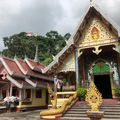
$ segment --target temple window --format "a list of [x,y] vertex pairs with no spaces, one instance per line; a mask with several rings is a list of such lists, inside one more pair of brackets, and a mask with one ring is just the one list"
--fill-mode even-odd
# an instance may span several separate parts
[[42,89],[36,89],[36,98],[42,98]]
[[6,96],[6,90],[2,90],[2,98],[5,98]]
[[26,98],[31,98],[31,89],[26,89],[25,94],[26,92]]
[[17,88],[18,87],[13,87],[12,92],[12,96],[16,96],[19,97],[19,92]]

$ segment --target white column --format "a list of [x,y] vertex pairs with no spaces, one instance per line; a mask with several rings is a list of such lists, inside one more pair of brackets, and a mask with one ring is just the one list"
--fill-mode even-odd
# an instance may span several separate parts
[[21,101],[22,98],[22,89],[19,89],[19,97]]
[[2,90],[0,90],[0,99],[2,99],[3,98],[2,94]]
[[54,92],[57,92],[57,84],[56,86],[57,82],[57,75],[54,75]]
[[12,96],[12,94],[13,86],[11,82],[10,87],[10,96]]
[[10,84],[5,85],[7,86],[6,91],[6,96],[10,96]]
[[79,69],[78,56],[78,49],[76,48],[74,52],[75,54],[75,63],[76,75],[76,85],[77,87],[80,83],[81,85],[81,82],[79,76]]

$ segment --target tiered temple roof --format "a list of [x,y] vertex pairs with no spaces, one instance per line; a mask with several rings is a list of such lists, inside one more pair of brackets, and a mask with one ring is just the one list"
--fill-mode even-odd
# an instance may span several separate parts
[[19,88],[31,88],[42,87],[46,88],[47,86],[47,82],[53,83],[51,82],[53,82],[52,77],[48,76],[47,75],[42,73],[42,70],[46,67],[44,66],[38,62],[30,59],[26,58],[23,60],[24,59],[19,59],[17,58],[11,59],[7,57],[1,56],[0,59],[0,74],[2,77],[2,79],[6,81],[6,80],[12,82],[13,84],[14,85],[18,87]]

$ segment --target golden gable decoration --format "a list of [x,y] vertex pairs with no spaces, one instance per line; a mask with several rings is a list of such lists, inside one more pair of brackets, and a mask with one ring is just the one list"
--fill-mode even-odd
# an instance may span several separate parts
[[102,95],[101,94],[96,87],[93,80],[91,80],[90,87],[88,88],[86,96],[85,101],[89,103],[87,104],[91,107],[91,111],[97,112],[98,110],[99,112],[99,108],[102,103]]
[[58,72],[64,72],[71,71],[75,71],[75,56],[73,52],[72,54],[71,54],[67,57],[66,58],[60,67],[57,71]]
[[81,44],[80,46],[94,45],[98,44],[107,43],[111,42],[109,41],[118,37],[117,36],[111,32],[107,26],[98,18],[96,17],[92,17],[94,18],[91,18],[86,26],[86,27],[83,33],[82,38],[82,45],[81,42],[77,44]]
[[91,31],[91,36],[93,40],[97,40],[99,37],[99,32],[98,28],[94,27],[93,27]]

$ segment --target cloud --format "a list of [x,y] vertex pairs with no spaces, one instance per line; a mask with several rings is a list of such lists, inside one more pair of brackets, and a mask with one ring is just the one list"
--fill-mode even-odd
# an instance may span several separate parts
[[[0,38],[7,36],[13,35],[13,34],[25,31],[28,32],[30,31],[41,34],[45,34],[45,33],[50,31],[51,30],[56,30],[63,35],[68,32],[73,33],[74,30],[78,24],[81,18],[81,17],[88,7],[90,3],[89,0],[84,0],[84,2],[81,0],[0,0]],[[120,21],[119,10],[120,0],[95,0],[96,4],[116,22],[120,25],[119,19]],[[4,43],[0,42],[0,49],[3,49],[3,44]]]
[[[62,16],[61,12],[62,12],[61,6],[55,1],[57,0],[52,0],[53,2],[53,3],[48,0],[40,1],[38,0],[13,0],[13,4],[10,6],[9,7],[10,9],[4,10],[8,11],[10,10],[11,12],[6,12],[6,15],[4,15],[4,12],[0,17],[1,18],[3,14],[4,16],[4,20],[1,19],[0,26],[2,26],[3,29],[0,29],[0,35],[4,34],[5,36],[4,32],[6,32],[6,35],[8,35],[19,32],[24,31],[31,31],[35,32],[44,33],[48,30],[52,29],[57,20],[55,19],[60,19]],[[18,3],[18,5],[15,9],[14,6],[15,4],[16,6],[16,2],[15,1],[19,2]],[[17,12],[12,12],[14,11],[16,11]],[[14,8],[13,11],[12,8]]]
[[99,3],[99,0],[97,2],[97,3],[104,12],[115,22],[120,26],[120,19],[119,12],[120,8],[119,10],[120,0],[101,0]]
[[84,0],[84,2],[79,0],[71,0],[71,2],[68,0],[60,0],[60,3],[62,7],[62,9],[64,12],[64,14],[60,21],[60,22],[57,23],[55,27],[55,29],[59,30],[62,34],[64,34],[68,32],[72,33],[78,24],[78,21],[79,23],[81,17],[83,13],[86,8],[87,6],[88,8],[88,2],[89,4],[88,0]]

